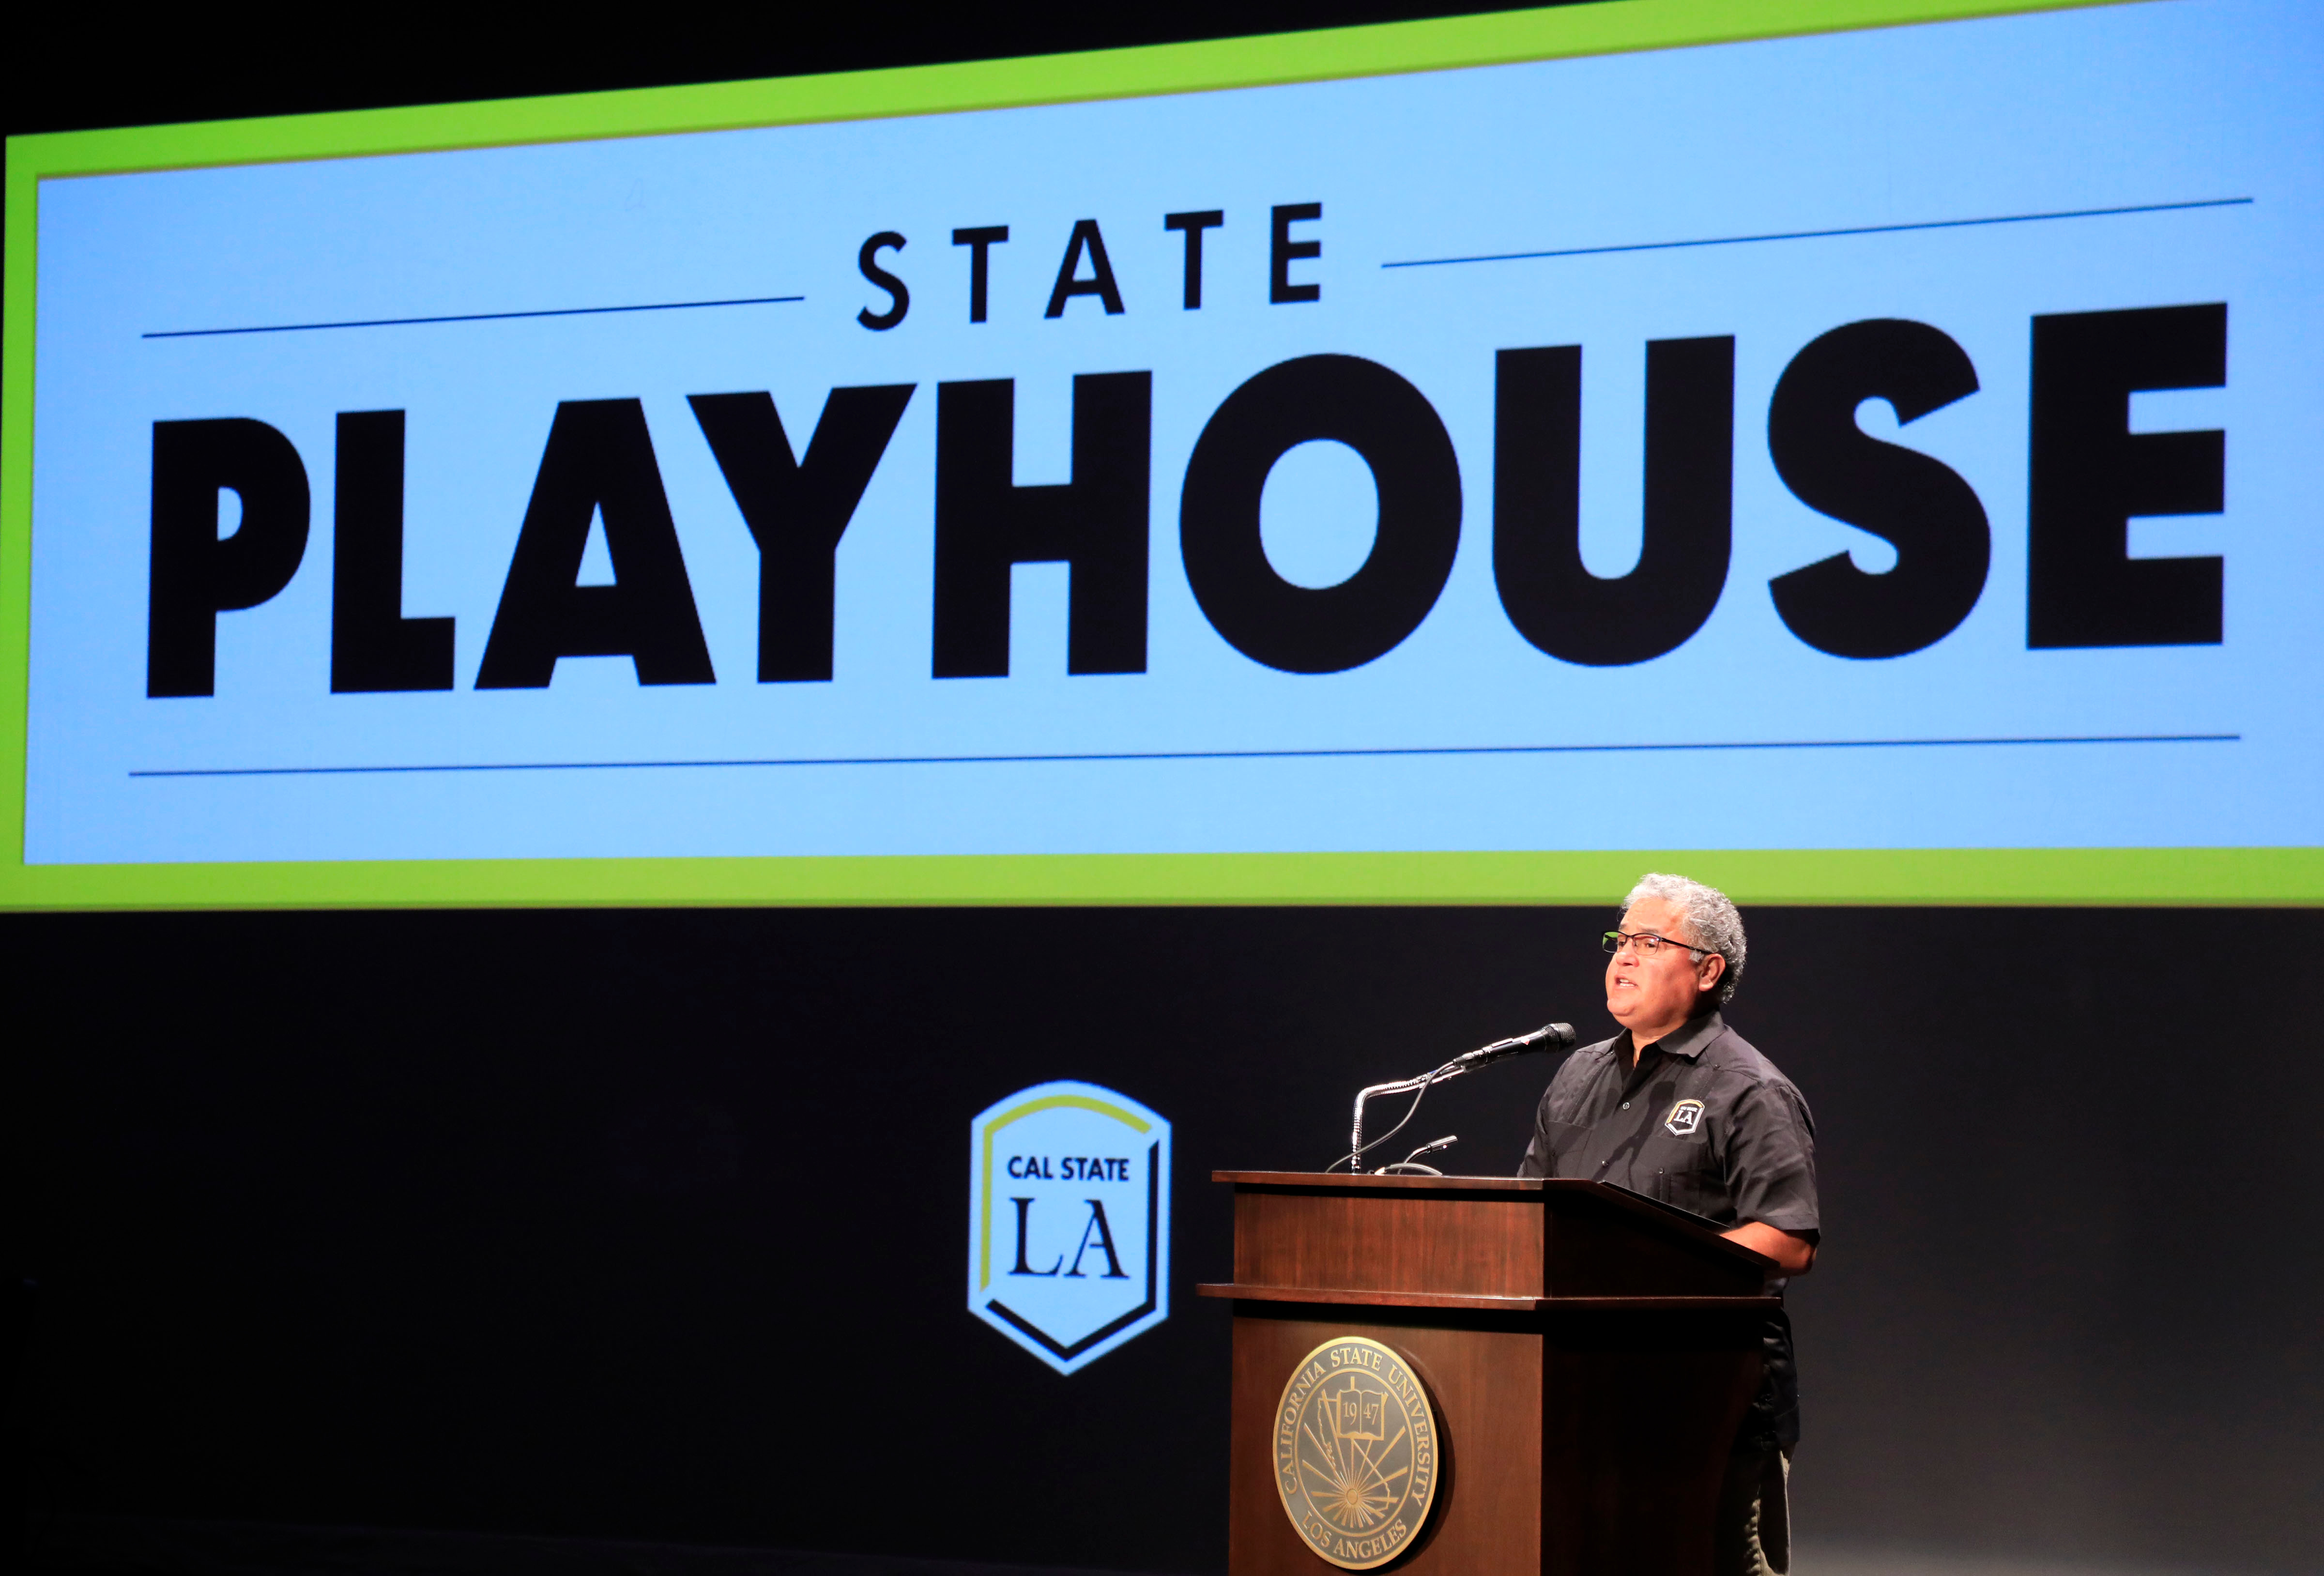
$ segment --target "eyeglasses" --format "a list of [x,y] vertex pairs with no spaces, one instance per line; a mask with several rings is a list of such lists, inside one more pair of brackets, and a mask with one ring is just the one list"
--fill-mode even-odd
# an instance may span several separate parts
[[1626,945],[1633,945],[1644,955],[1653,957],[1665,946],[1682,949],[1697,957],[1716,953],[1719,949],[1694,945],[1651,932],[1630,933],[1616,929],[1604,932],[1600,939],[1603,950],[1609,954],[1618,954]]

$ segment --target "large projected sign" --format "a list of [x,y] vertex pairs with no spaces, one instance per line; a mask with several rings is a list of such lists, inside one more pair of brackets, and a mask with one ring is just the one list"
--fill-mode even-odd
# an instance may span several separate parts
[[2291,2],[2186,0],[1821,32],[1879,7],[1736,7],[1734,41],[1663,49],[1684,7],[1634,4],[1123,56],[1022,65],[593,100],[518,112],[440,111],[32,142],[11,149],[10,256],[38,262],[9,272],[9,471],[19,478],[5,539],[28,618],[21,902],[986,897],[1606,897],[1647,850],[1701,850],[1745,896],[2301,899],[2324,894],[2319,464],[2324,23]]

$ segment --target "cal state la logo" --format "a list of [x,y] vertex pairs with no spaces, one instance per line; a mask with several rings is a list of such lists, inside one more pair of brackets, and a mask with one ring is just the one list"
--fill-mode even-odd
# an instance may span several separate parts
[[1368,1338],[1341,1337],[1314,1349],[1295,1369],[1279,1400],[1273,1437],[1274,1473],[1284,1509],[1307,1546],[1328,1562],[1350,1570],[1372,1570],[1406,1553],[1424,1527],[1433,1504],[1442,1465],[1438,1433],[1428,1396],[1417,1377],[1395,1350]]
[[992,1104],[972,1121],[968,1307],[976,1315],[1060,1373],[1071,1373],[1165,1320],[1167,1312],[1170,1124],[1155,1111],[1111,1090],[1079,1082],[1054,1082],[1024,1089]]

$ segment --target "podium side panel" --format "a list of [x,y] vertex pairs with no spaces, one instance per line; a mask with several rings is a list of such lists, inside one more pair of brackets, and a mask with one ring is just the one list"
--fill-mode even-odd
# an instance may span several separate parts
[[1545,1191],[1547,1219],[1545,1227],[1546,1295],[1560,1296],[1611,1295],[1757,1295],[1763,1290],[1763,1265],[1748,1258],[1711,1251],[1679,1229],[1634,1207],[1615,1206],[1596,1191],[1554,1187]]
[[1337,1569],[1308,1549],[1287,1517],[1273,1481],[1271,1426],[1285,1386],[1303,1357],[1329,1339],[1356,1334],[1378,1341],[1401,1353],[1429,1389],[1443,1445],[1443,1468],[1434,1510],[1416,1549],[1389,1567],[1404,1576],[1536,1576],[1540,1570],[1542,1336],[1507,1322],[1456,1315],[1442,1319],[1325,1318],[1314,1306],[1239,1304],[1233,1338],[1229,1576],[1333,1576]]
[[1544,1360],[1541,1571],[1545,1576],[1710,1576],[1713,1516],[1726,1463],[1743,1415],[1760,1378],[1762,1313],[1639,1313],[1554,1314],[1547,1321]]

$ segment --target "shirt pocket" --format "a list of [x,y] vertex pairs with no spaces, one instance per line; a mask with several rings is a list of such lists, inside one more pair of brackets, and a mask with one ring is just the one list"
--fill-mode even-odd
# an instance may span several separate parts
[[1653,1195],[1660,1201],[1723,1223],[1732,1212],[1727,1189],[1705,1133],[1680,1139],[1659,1134],[1646,1157],[1653,1166]]

